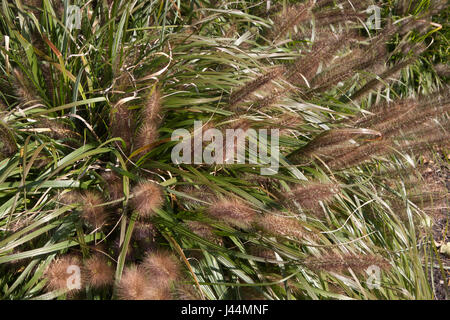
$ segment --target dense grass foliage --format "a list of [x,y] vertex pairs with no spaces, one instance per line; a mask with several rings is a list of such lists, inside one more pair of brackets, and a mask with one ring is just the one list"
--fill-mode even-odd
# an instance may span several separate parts
[[[374,11],[367,11],[373,1],[305,0],[301,1],[105,0],[90,1],[4,0],[0,9],[1,54],[0,153],[0,299],[432,299],[436,297],[430,269],[445,273],[447,266],[434,254],[437,250],[430,231],[434,222],[448,212],[448,192],[443,182],[423,180],[427,160],[448,167],[449,118],[448,9],[445,1],[378,1],[380,29],[367,23]],[[170,155],[177,142],[170,139],[175,129],[186,129],[195,137],[210,128],[226,129],[279,129],[280,169],[273,175],[260,174],[267,164],[175,164]],[[78,274],[72,267],[80,267],[80,288],[68,287],[68,278]],[[74,5],[80,9],[80,25],[70,25]],[[194,132],[194,121],[202,121],[204,126]],[[270,160],[272,139],[269,135],[267,151]]]

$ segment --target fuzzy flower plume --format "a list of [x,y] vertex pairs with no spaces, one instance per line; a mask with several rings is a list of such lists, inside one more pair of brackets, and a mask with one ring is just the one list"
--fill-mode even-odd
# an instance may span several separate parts
[[222,243],[222,239],[218,236],[214,234],[213,229],[212,227],[205,223],[204,223],[197,221],[190,221],[186,222],[187,227],[195,234],[209,241],[211,241],[219,244]]
[[120,100],[112,109],[110,115],[110,123],[109,128],[111,128],[111,133],[113,137],[119,137],[123,139],[126,145],[125,150],[127,151],[131,150],[131,147],[133,143],[133,135],[135,131],[136,126],[134,116],[125,103],[121,103]]
[[294,238],[298,240],[302,240],[308,235],[308,231],[306,231],[299,221],[299,220],[292,216],[288,216],[284,214],[281,213],[277,214],[266,214],[257,222],[258,226],[271,235],[285,237],[290,237]]
[[[434,146],[444,147],[448,145],[449,136],[446,132],[442,132],[441,127],[448,125],[448,120],[441,118],[441,124],[436,124],[434,120],[446,114],[450,109],[448,93],[438,91],[435,98],[403,99],[395,102],[391,105],[384,103],[378,104],[372,108],[372,115],[358,118],[351,125],[368,132],[378,132],[380,136],[361,144],[357,143],[350,146],[346,145],[338,139],[328,139],[336,144],[329,146],[325,155],[333,155],[332,159],[326,160],[329,167],[338,170],[361,164],[378,156],[391,154],[397,149],[408,152],[419,152]],[[329,137],[324,136],[322,140],[318,139],[312,144],[313,150],[318,148],[324,151],[323,145]],[[325,152],[320,152],[322,156]],[[303,149],[307,151],[308,147]]]
[[158,133],[158,129],[155,123],[151,122],[146,122],[138,129],[138,134],[136,139],[137,143],[137,149],[141,148],[146,149],[139,153],[139,157],[144,155],[151,150],[154,144],[158,139],[159,134]]
[[110,199],[111,200],[117,200],[123,197],[124,196],[123,189],[123,183],[122,179],[119,175],[112,171],[108,172],[105,172],[102,176],[106,183],[106,187],[107,187]]
[[369,91],[373,90],[375,91],[383,86],[387,82],[391,82],[395,79],[399,77],[401,70],[406,67],[415,62],[417,58],[413,57],[397,64],[385,70],[376,77],[369,81],[351,96],[351,100],[356,100],[361,98],[365,96]]
[[386,270],[390,268],[390,263],[381,256],[365,254],[346,254],[341,256],[333,253],[315,257],[310,257],[305,260],[305,265],[312,270],[319,271],[324,271],[340,273],[347,271],[348,268],[352,269],[355,273],[363,274],[370,266],[376,266],[382,270]]
[[250,207],[242,201],[237,199],[222,199],[212,204],[207,210],[208,214],[212,217],[225,222],[244,229],[249,228],[254,221],[256,216],[256,212]]
[[276,67],[246,84],[241,88],[234,92],[232,94],[230,98],[230,108],[232,108],[249,97],[255,92],[271,82],[271,81],[276,79],[281,76],[284,71],[285,71],[283,67]]
[[355,129],[345,128],[343,129],[332,129],[325,132],[317,136],[312,140],[303,148],[299,150],[299,155],[309,157],[315,155],[335,157],[336,155],[335,149],[340,147],[348,141],[348,140],[356,138],[363,135],[370,136],[371,138],[380,136],[379,132],[373,130],[363,129]]
[[144,269],[147,273],[152,282],[159,287],[169,287],[175,281],[180,278],[181,271],[180,265],[176,257],[172,254],[166,251],[158,251],[154,252],[150,252],[145,258],[142,264]]
[[82,209],[81,218],[88,224],[96,229],[100,228],[106,224],[108,216],[103,206],[101,206],[103,200],[101,196],[98,192],[90,191],[86,191],[81,197],[83,205]]
[[251,255],[262,258],[268,260],[276,260],[276,258],[275,251],[272,250],[267,248],[260,245],[253,244],[249,244],[247,247],[247,249]]
[[270,37],[274,40],[284,36],[287,32],[300,23],[305,21],[311,18],[311,11],[314,5],[314,1],[309,0],[304,3],[292,5],[282,12],[275,18],[274,31]]
[[104,287],[112,284],[114,279],[114,268],[108,264],[107,260],[104,256],[97,254],[84,261],[84,268],[86,275],[86,279],[89,284],[93,287],[98,288]]
[[214,194],[207,187],[203,186],[184,185],[176,189],[179,191],[196,199],[192,199],[181,196],[177,198],[180,200],[180,203],[186,206],[198,205],[204,202],[210,202],[214,199]]
[[331,169],[339,170],[362,164],[367,161],[371,160],[375,157],[389,152],[389,146],[391,145],[391,141],[387,140],[382,140],[378,141],[375,141],[371,143],[363,144],[362,146],[343,149],[336,158],[328,162],[327,164]]
[[434,66],[434,68],[437,74],[441,77],[445,78],[449,78],[450,76],[450,68],[448,65],[444,64],[441,63]]
[[157,233],[158,232],[156,227],[151,223],[147,222],[137,221],[135,225],[134,231],[132,236],[135,240],[139,241],[144,240],[154,241]]
[[124,300],[167,300],[171,298],[169,289],[167,287],[163,287],[153,284],[151,280],[141,266],[132,265],[125,268],[121,279],[117,288],[117,295],[119,299]]
[[329,34],[323,39],[316,41],[312,46],[312,50],[303,57],[296,60],[295,63],[290,66],[286,76],[287,80],[296,85],[303,86],[310,86],[310,83],[314,77],[321,63],[331,60],[338,51],[352,42],[354,37],[352,33],[348,32],[346,32],[339,34]]
[[161,97],[160,92],[156,89],[149,97],[146,102],[141,112],[142,121],[140,126],[136,140],[136,148],[144,148],[146,149],[139,153],[139,156],[142,156],[146,153],[150,151],[153,145],[158,139],[159,136],[158,131],[158,126],[162,119],[161,110]]
[[34,128],[37,132],[41,132],[46,135],[52,138],[62,140],[71,138],[73,139],[81,137],[77,133],[70,129],[67,123],[62,122],[55,119],[47,118],[43,118],[38,121],[34,124]]
[[[71,255],[67,255],[53,260],[52,262],[45,271],[44,275],[48,280],[46,287],[47,291],[62,290],[76,291],[80,289],[84,286],[84,279],[81,272],[81,263],[80,259],[76,256]],[[72,282],[72,279],[77,282],[75,271],[76,273],[77,267],[80,271],[79,276],[80,274],[79,282],[80,288],[77,288],[77,284]]]
[[150,96],[146,102],[146,103],[143,110],[143,116],[146,122],[147,121],[151,121],[155,123],[159,123],[162,119],[161,110],[161,95],[159,91],[160,90],[155,90]]
[[299,186],[293,189],[291,194],[289,197],[299,203],[302,208],[309,210],[313,213],[320,214],[321,210],[320,201],[327,203],[331,201],[335,195],[339,193],[339,188],[336,184],[326,183],[312,183],[303,186]]
[[82,203],[82,196],[80,192],[76,191],[70,191],[63,194],[60,194],[59,199],[60,202],[65,205],[68,205],[76,203]]
[[35,87],[32,84],[28,78],[24,76],[24,75],[20,69],[13,69],[12,73],[14,77],[15,89],[16,93],[19,97],[22,104],[37,103],[42,103],[41,99],[37,92]]
[[181,284],[177,284],[174,291],[174,295],[176,300],[201,300],[201,299],[196,291],[192,285]]
[[163,203],[163,194],[161,188],[156,184],[152,182],[148,181],[149,182],[143,182],[136,186],[133,190],[134,197],[132,201],[134,207],[141,217],[150,217],[156,214],[155,210],[160,208]]
[[328,10],[315,14],[315,20],[318,26],[322,25],[326,25],[338,23],[348,21],[354,21],[363,20],[367,18],[367,13],[362,13],[356,12],[352,10],[347,10],[343,11],[339,10]]

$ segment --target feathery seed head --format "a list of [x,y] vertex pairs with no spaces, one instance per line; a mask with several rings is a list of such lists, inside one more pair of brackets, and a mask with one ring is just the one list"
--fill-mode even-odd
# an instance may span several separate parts
[[30,83],[29,79],[24,76],[22,72],[18,69],[13,69],[12,73],[14,77],[15,87],[16,93],[19,97],[21,104],[36,103],[42,103],[41,99],[37,92],[35,87]]
[[444,64],[442,63],[434,66],[434,68],[437,74],[441,77],[445,78],[449,78],[450,76],[450,67],[448,64]]
[[52,138],[61,140],[71,138],[75,138],[80,136],[77,133],[70,129],[70,127],[66,123],[56,120],[58,119],[43,118],[38,121],[33,125],[34,129]]
[[275,260],[276,258],[275,251],[272,250],[262,246],[254,244],[250,244],[248,247],[249,253],[254,256],[262,258],[268,260]]
[[309,257],[304,262],[307,267],[316,271],[324,271],[340,273],[346,272],[349,267],[356,273],[363,273],[371,266],[376,266],[383,270],[388,270],[390,266],[389,262],[381,256],[365,254],[345,254],[341,256],[333,253],[315,257]]
[[156,124],[160,122],[162,118],[161,111],[161,95],[159,90],[155,89],[151,95],[150,95],[145,104],[143,111],[143,117],[144,121],[148,122],[152,122]]
[[114,279],[114,270],[112,266],[108,264],[107,259],[102,255],[97,254],[84,261],[84,268],[86,275],[86,280],[92,287],[99,288],[112,284]]
[[139,221],[137,221],[135,225],[134,231],[132,235],[134,239],[138,241],[145,240],[154,241],[157,233],[157,230],[155,226],[151,223]]
[[321,215],[321,207],[319,202],[327,203],[331,201],[335,195],[339,193],[339,187],[337,184],[325,183],[310,183],[310,184],[294,188],[289,196],[292,199],[296,201],[305,209],[309,210],[313,213]]
[[279,77],[285,72],[285,68],[283,66],[279,66],[274,68],[266,73],[247,83],[243,87],[232,93],[230,97],[230,108],[232,108],[241,102],[247,99],[251,95],[255,92]]
[[106,183],[106,186],[109,192],[110,200],[117,200],[123,197],[124,196],[123,187],[123,181],[121,177],[113,171],[108,171],[110,172],[105,172],[102,176]]
[[358,147],[352,147],[347,150],[345,150],[346,152],[339,154],[336,158],[326,163],[331,169],[339,170],[347,168],[361,164],[369,160],[378,155],[389,153],[389,148],[392,142],[388,139],[385,140],[375,141],[367,143]]
[[287,8],[276,17],[274,19],[274,30],[271,35],[272,40],[276,40],[281,37],[285,36],[287,32],[293,28],[301,22],[305,21],[311,18],[311,11],[315,1],[309,0],[304,3],[295,4]]
[[245,229],[249,228],[254,221],[256,216],[256,212],[250,207],[242,201],[236,198],[231,200],[225,199],[219,200],[214,203],[210,205],[207,211],[210,216],[225,222],[241,228]]
[[121,279],[117,289],[117,295],[119,299],[124,300],[165,300],[170,299],[170,293],[168,287],[155,286],[150,279],[141,266],[132,265],[125,268]]
[[192,285],[180,284],[177,283],[174,291],[174,295],[177,301],[178,300],[199,300],[201,299],[195,289]]
[[167,251],[158,251],[154,252],[150,252],[145,258],[142,264],[143,267],[149,276],[155,284],[158,283],[161,287],[169,286],[176,280],[180,277],[180,265],[177,259],[174,255]]
[[321,12],[315,14],[315,21],[318,26],[323,25],[327,25],[344,22],[351,21],[356,22],[359,20],[364,20],[368,17],[366,13],[360,13],[353,10],[343,10],[345,11],[339,9],[335,10],[329,10]]
[[119,101],[110,112],[110,125],[111,133],[113,137],[119,137],[123,139],[126,144],[126,151],[129,151],[132,145],[133,141],[133,137],[135,130],[136,125],[135,121],[134,116],[127,106],[126,103],[122,103]]
[[142,156],[146,153],[150,151],[153,146],[153,145],[158,139],[158,129],[156,125],[152,122],[147,122],[147,121],[140,127],[136,140],[137,144],[136,148],[146,148],[140,154],[140,156]]
[[[113,256],[118,256],[121,252],[123,248],[124,243],[123,241],[121,245],[120,239],[120,236],[113,240],[111,247],[113,254]],[[131,262],[136,260],[136,250],[130,242],[127,248],[125,260],[127,262]]]
[[222,243],[222,239],[218,236],[213,233],[213,228],[208,225],[208,224],[197,221],[187,221],[186,224],[189,229],[195,234],[203,238],[216,243]]
[[275,236],[288,237],[292,237],[298,240],[303,240],[308,234],[308,230],[307,232],[299,221],[299,220],[292,216],[288,216],[282,213],[276,214],[265,214],[262,218],[258,219],[257,225],[270,234]]
[[84,285],[84,278],[81,271],[81,263],[80,259],[76,256],[72,255],[67,255],[60,257],[53,260],[46,270],[44,275],[48,280],[46,286],[48,291],[59,290],[63,290],[76,291],[81,289]]
[[92,227],[96,229],[101,227],[106,224],[107,220],[107,214],[103,206],[99,206],[104,202],[101,196],[98,192],[92,191],[87,191],[81,195],[81,199],[83,203],[81,218],[86,222]]
[[133,193],[134,197],[132,200],[134,207],[141,217],[150,217],[156,214],[155,210],[160,208],[163,204],[163,193],[161,189],[157,184],[150,181],[142,182],[135,187],[134,186]]
[[[211,202],[214,197],[214,194],[207,187],[203,186],[199,186],[195,187],[192,185],[184,185],[180,187],[179,186],[178,190],[192,197],[205,202]],[[202,202],[191,199],[183,197],[179,197],[183,204],[189,205],[193,205],[202,204],[200,203]]]
[[82,204],[82,202],[83,202],[81,193],[77,191],[71,191],[60,195],[60,196],[59,200],[62,204],[67,205],[75,203],[79,203]]

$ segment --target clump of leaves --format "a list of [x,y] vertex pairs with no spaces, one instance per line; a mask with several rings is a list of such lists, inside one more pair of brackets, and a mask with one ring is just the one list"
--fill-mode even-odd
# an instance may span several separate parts
[[[428,237],[427,212],[406,188],[386,188],[386,182],[407,167],[412,175],[424,152],[439,155],[448,149],[448,87],[443,66],[448,47],[445,2],[414,1],[407,9],[401,1],[382,1],[381,30],[372,29],[365,23],[371,1],[279,1],[270,8],[262,1],[110,1],[72,2],[80,8],[80,26],[72,25],[66,1],[11,1],[2,6],[0,18],[1,45],[0,162],[0,298],[9,299],[93,298],[98,299],[235,299],[251,297],[270,299],[300,298],[305,299],[431,299],[435,293],[427,278],[429,242],[417,240]],[[213,127],[239,129],[244,139],[251,128],[280,129],[280,169],[272,176],[260,175],[266,164],[180,164],[171,162],[172,133],[179,128],[200,136]],[[81,290],[67,285],[68,268],[79,266]],[[367,286],[366,277],[373,266],[381,271],[379,287]],[[194,131],[195,121],[202,121],[205,127]]]

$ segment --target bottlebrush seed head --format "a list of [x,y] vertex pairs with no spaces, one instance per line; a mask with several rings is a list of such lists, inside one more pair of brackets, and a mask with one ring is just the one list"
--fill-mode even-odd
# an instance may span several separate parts
[[274,68],[273,69],[260,76],[244,85],[244,86],[231,94],[230,101],[230,108],[232,108],[249,97],[252,94],[259,89],[273,80],[281,76],[285,72],[285,68],[282,66]]
[[42,103],[41,99],[38,94],[35,87],[30,83],[29,79],[24,76],[22,72],[18,69],[14,69],[12,73],[14,77],[15,89],[16,93],[18,96],[22,104],[35,103]]
[[156,125],[152,122],[146,122],[140,127],[136,140],[136,147],[139,148],[145,148],[145,150],[140,153],[141,156],[150,151],[153,146],[152,146],[158,139],[158,129]]
[[84,270],[86,275],[86,279],[89,284],[93,287],[98,288],[104,287],[112,284],[114,279],[114,268],[108,264],[107,259],[101,255],[97,254],[84,261]]
[[62,204],[67,205],[78,203],[82,204],[82,196],[80,192],[76,191],[69,191],[69,192],[62,194],[59,196],[59,200]]
[[304,239],[308,232],[304,229],[299,220],[294,217],[290,216],[280,213],[276,214],[265,214],[262,218],[258,219],[257,225],[261,228],[266,232],[270,234],[275,236],[290,237],[296,238],[298,240]]
[[190,230],[195,234],[203,238],[215,243],[220,244],[222,243],[222,239],[218,236],[213,233],[214,229],[210,226],[208,224],[197,221],[187,221],[186,224],[189,229]]
[[61,140],[71,138],[76,138],[80,136],[76,132],[72,131],[69,126],[65,123],[56,119],[44,118],[36,122],[33,127],[37,130],[41,130],[43,135],[44,134],[52,138]]
[[121,177],[119,175],[112,171],[108,172],[105,172],[102,176],[106,183],[106,186],[108,190],[110,198],[110,200],[117,200],[123,197],[124,197],[123,186],[123,181]]
[[158,89],[156,89],[149,97],[146,102],[144,108],[142,112],[143,113],[142,115],[145,122],[152,122],[156,124],[161,121],[162,117],[161,112],[161,95]]
[[170,286],[174,281],[180,278],[181,271],[180,265],[177,259],[174,255],[169,252],[164,251],[149,252],[143,261],[142,266],[154,283],[158,283],[162,287],[166,286]]
[[182,284],[176,284],[176,286],[174,292],[174,296],[176,300],[199,300],[201,299],[195,289],[192,285]]
[[155,183],[149,181],[147,182],[143,182],[134,187],[133,192],[134,197],[132,201],[134,207],[141,217],[150,217],[156,214],[155,210],[160,208],[163,203],[163,193],[160,187]]
[[111,133],[113,137],[119,137],[123,139],[126,144],[125,150],[129,151],[132,145],[133,141],[136,124],[135,121],[134,116],[125,104],[118,104],[110,111],[110,125]]
[[315,210],[320,209],[319,201],[326,203],[332,200],[335,195],[339,192],[339,186],[335,184],[329,183],[312,183],[310,184],[293,188],[290,197],[298,202],[303,208],[311,210]]
[[87,191],[81,196],[83,205],[82,209],[81,218],[88,224],[96,229],[101,227],[106,224],[107,220],[107,214],[103,206],[99,206],[104,202],[101,196],[98,192],[92,191]]
[[222,221],[226,222],[238,227],[245,229],[249,228],[254,221],[256,216],[256,212],[250,207],[242,201],[237,199],[222,199],[210,205],[207,211],[210,216]]
[[247,248],[248,252],[252,255],[258,257],[268,260],[276,260],[276,256],[275,251],[272,250],[262,246],[254,244],[250,244]]
[[[71,286],[71,276],[76,276],[76,267],[80,272],[79,274],[80,278],[79,278],[81,289],[84,285],[84,278],[82,275],[81,269],[82,265],[80,259],[76,256],[71,255],[67,255],[54,259],[43,274],[48,280],[46,287],[48,291],[59,290],[70,290],[75,291],[79,290],[75,286]],[[75,282],[78,279],[74,278]]]
[[167,300],[171,298],[169,289],[167,287],[163,287],[153,284],[151,280],[141,266],[132,265],[124,269],[122,277],[117,288],[117,295],[119,299],[124,300]]
[[389,262],[380,256],[368,254],[345,254],[341,256],[334,253],[315,257],[310,257],[305,260],[305,265],[312,270],[319,271],[324,271],[341,273],[346,271],[349,267],[356,273],[363,273],[371,266],[376,266],[381,269],[386,270],[390,268]]
[[[110,248],[111,248],[113,255],[114,256],[118,256],[121,252],[123,248],[124,243],[120,243],[120,236],[117,236],[117,238],[113,240],[113,241]],[[136,255],[137,257],[136,251],[137,251],[135,247],[130,242],[127,248],[125,260],[126,262],[130,262],[136,260]]]
[[213,200],[214,196],[210,189],[204,186],[201,186],[195,187],[192,185],[184,185],[177,188],[177,191],[179,191],[196,199],[200,200],[200,201],[180,196],[176,198],[184,205],[187,206],[198,205],[202,204],[202,201],[206,202],[210,202]]
[[378,155],[389,153],[392,142],[389,140],[383,140],[379,141],[373,141],[375,142],[365,144],[356,148],[353,148],[347,152],[338,156],[327,163],[330,168],[337,170],[343,169],[362,164],[366,161],[370,160],[374,157]]
[[151,223],[137,220],[132,235],[132,239],[136,241],[137,248],[138,247],[142,253],[142,251],[154,250],[157,246],[156,238],[158,234],[158,229]]
[[443,78],[449,78],[450,76],[450,68],[447,64],[439,63],[441,64],[436,64],[434,67],[434,69],[439,76]]
[[271,35],[271,40],[276,40],[279,38],[284,36],[290,30],[300,23],[305,21],[311,18],[311,10],[315,2],[310,0],[304,3],[298,4],[293,5],[287,8],[287,10],[281,12],[278,16],[274,18],[275,22],[274,26],[274,30]]

